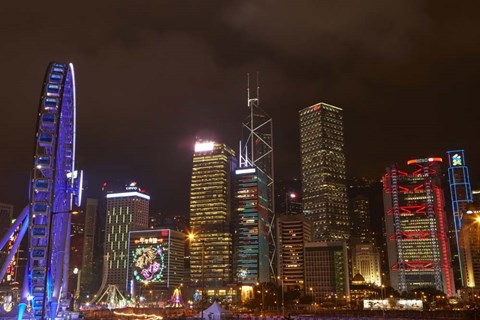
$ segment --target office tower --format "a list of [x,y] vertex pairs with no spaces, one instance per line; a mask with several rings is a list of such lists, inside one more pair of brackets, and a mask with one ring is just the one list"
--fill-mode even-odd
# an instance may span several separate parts
[[129,283],[129,294],[137,300],[156,301],[165,301],[168,299],[175,288],[179,288],[184,283],[184,267],[185,245],[186,236],[184,233],[168,229],[148,229],[148,230],[129,231],[128,278],[126,279]]
[[106,194],[107,204],[107,211],[105,245],[105,253],[107,257],[107,267],[105,268],[107,272],[107,285],[116,285],[122,293],[127,293],[127,274],[128,246],[128,236],[130,231],[143,230],[148,228],[148,224],[149,204],[150,196],[138,186],[136,182],[132,182],[123,188],[123,190],[117,190]]
[[378,248],[371,243],[366,243],[362,244],[356,244],[352,249],[352,269],[354,275],[361,274],[365,282],[379,287],[382,285],[382,281],[380,265],[380,254]]
[[473,213],[463,215],[462,220],[462,227],[459,231],[459,238],[460,256],[462,259],[462,273],[464,281],[464,287],[471,289],[475,288],[477,294],[480,290],[480,210],[476,209]]
[[[191,277],[194,285],[200,288],[204,280],[206,288],[219,288],[232,281],[232,251],[233,247],[231,228],[232,174],[236,167],[235,152],[225,145],[211,141],[204,141],[198,140],[195,145],[195,151],[193,157],[193,164],[190,194],[190,226],[196,238],[191,241]],[[202,252],[204,256],[204,277],[202,277]]]
[[149,216],[149,229],[161,229],[163,226],[163,222],[164,218],[161,212],[156,212],[158,213],[151,213]]
[[295,215],[291,214],[284,214],[279,216],[277,220],[277,234],[279,253],[278,263],[279,277],[279,283],[282,287],[283,291],[294,290],[298,288],[303,291],[305,288],[305,266],[304,247],[306,243],[311,242],[312,234],[311,222],[309,221],[300,213]]
[[94,275],[99,272],[96,271],[94,264],[95,234],[96,234],[96,220],[98,213],[98,199],[87,198],[85,206],[85,226],[84,231],[83,254],[83,258],[81,270],[81,279],[82,293],[84,290],[87,295],[93,293],[95,287],[94,280]]
[[0,235],[2,235],[7,232],[12,222],[13,216],[13,205],[2,203],[0,203]]
[[[2,203],[0,203],[0,236],[4,236],[8,232],[9,228],[12,223],[13,215],[13,205]],[[7,268],[6,273],[3,279],[0,279],[1,283],[6,283],[10,284],[15,282],[17,273],[17,260],[19,253],[18,251],[11,261]],[[3,248],[5,249],[0,251],[0,254],[2,257],[1,261],[5,260],[8,255],[13,247],[15,240],[18,236],[20,229],[20,225],[9,238],[7,245]]]
[[[461,255],[465,253],[462,249],[461,244],[460,233],[462,229],[463,216],[468,214],[467,211],[469,205],[473,201],[468,169],[463,150],[454,150],[447,152],[449,163],[448,170],[448,174],[450,190],[450,194],[453,217],[453,223],[458,259],[458,266],[456,265],[456,270],[460,270],[461,287],[467,286],[467,282],[470,281],[465,273],[467,267],[463,265],[465,258]],[[468,221],[472,219],[467,219]]]
[[72,275],[74,274],[73,270],[77,269],[75,272],[76,276],[69,276],[69,282],[68,287],[72,292],[76,292],[77,288],[78,279],[77,277],[82,275],[78,275],[78,271],[82,268],[83,261],[84,247],[84,240],[85,218],[85,212],[84,208],[80,208],[74,212],[77,212],[71,216],[71,222],[70,229],[71,227],[70,244],[69,267],[69,274]]
[[465,292],[471,301],[472,294],[480,294],[480,190],[472,190],[472,197],[473,203],[468,205],[461,218],[461,228],[458,233],[458,244],[461,260],[462,273]]
[[325,103],[318,103],[300,111],[300,142],[303,202],[305,216],[313,222],[313,241],[333,241],[345,239],[349,239],[350,230],[349,225],[344,145],[342,109]]
[[355,244],[364,243],[374,243],[374,239],[373,234],[371,230],[371,224],[369,210],[369,200],[367,197],[359,195],[350,200],[351,212],[351,242]]
[[242,290],[248,290],[252,291],[256,283],[265,283],[270,281],[270,275],[268,233],[268,217],[267,178],[261,171],[254,167],[250,168],[243,168],[235,170],[235,182],[236,186],[235,199],[234,230],[234,276],[238,283],[242,283]]
[[301,180],[296,178],[292,179],[288,179],[277,181],[275,183],[275,209],[277,216],[283,214],[299,214],[303,213],[303,207],[301,189]]
[[254,98],[250,95],[249,78],[249,74],[247,80],[247,101],[249,110],[249,114],[246,119],[242,123],[242,139],[240,143],[239,158],[239,168],[250,168],[255,167],[258,171],[262,172],[266,179],[267,193],[265,196],[268,202],[268,213],[267,217],[268,223],[269,252],[270,280],[274,281],[276,276],[276,257],[277,253],[275,235],[275,213],[274,168],[273,163],[274,159],[273,138],[273,122],[271,117],[260,106],[258,77],[257,73],[257,84],[256,97]]
[[410,172],[399,170],[396,164],[387,168],[387,172],[384,178],[384,198],[388,259],[390,270],[390,285],[401,293],[424,287],[432,287],[444,292],[449,296],[454,295],[455,291],[452,271],[450,265],[451,256],[447,233],[447,222],[444,207],[444,196],[441,184],[441,158],[410,159],[407,163],[410,167]]
[[345,241],[337,241],[335,242],[313,242],[305,244],[305,285],[306,291],[312,294],[314,302],[318,303],[340,299],[348,300],[350,294],[348,261],[347,256],[347,246]]

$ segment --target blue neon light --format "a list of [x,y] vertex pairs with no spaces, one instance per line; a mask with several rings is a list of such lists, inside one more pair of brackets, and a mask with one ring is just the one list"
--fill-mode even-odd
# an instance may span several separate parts
[[451,151],[447,151],[449,162],[448,174],[452,209],[456,241],[462,284],[464,285],[462,266],[461,248],[459,238],[459,232],[462,227],[462,217],[465,213],[467,203],[473,202],[473,198],[472,193],[469,176],[469,172],[464,155],[464,150],[453,150]]

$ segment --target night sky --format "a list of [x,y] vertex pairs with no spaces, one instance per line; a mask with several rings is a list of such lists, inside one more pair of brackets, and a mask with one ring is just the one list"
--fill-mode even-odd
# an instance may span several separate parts
[[218,140],[238,149],[242,121],[247,115],[246,74],[260,72],[260,105],[273,117],[276,179],[300,176],[298,110],[319,102],[324,102],[344,108],[348,175],[380,179],[386,165],[396,162],[403,163],[410,158],[438,155],[445,156],[445,151],[454,148],[465,148],[474,186],[480,179],[479,120],[480,26],[479,1],[446,2],[430,1],[115,1],[78,1],[76,6],[66,1],[3,2],[0,12],[0,151],[0,202],[14,204],[17,212],[28,202],[28,181],[33,161],[32,155],[39,96],[46,67],[50,61],[73,62],[76,70],[77,90],[77,165],[85,171],[91,195],[95,195],[105,180],[137,180],[152,196],[152,211],[187,214],[193,144],[196,136]]

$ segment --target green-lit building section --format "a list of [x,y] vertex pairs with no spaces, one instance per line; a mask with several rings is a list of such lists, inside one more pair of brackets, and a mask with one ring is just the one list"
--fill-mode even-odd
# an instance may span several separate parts
[[269,252],[268,221],[268,193],[266,176],[260,171],[255,168],[242,168],[235,171],[236,182],[234,231],[235,239],[234,269],[235,269],[234,275],[238,283],[245,285],[254,285],[258,282],[263,283],[270,281]]
[[131,189],[120,192],[107,193],[107,210],[105,234],[105,254],[107,258],[107,280],[106,285],[116,285],[121,292],[127,294],[127,274],[129,232],[148,228],[149,196],[139,190],[141,189],[128,186],[133,189]]
[[350,234],[346,180],[346,164],[344,148],[343,121],[343,109],[324,103],[319,103],[299,111],[300,115],[300,145],[303,203],[305,216],[313,223],[313,241],[336,241],[349,239]]
[[[204,279],[206,288],[221,287],[232,282],[232,276],[233,240],[231,230],[232,216],[231,212],[232,186],[232,174],[236,166],[235,151],[223,144],[207,141],[197,141],[193,158],[193,163],[190,193],[190,227],[195,235],[195,239],[191,243],[190,268],[192,284],[200,288]],[[202,247],[204,251],[204,277],[202,277]]]
[[349,273],[347,253],[347,246],[345,241],[337,241],[335,242],[313,242],[305,244],[305,284],[306,292],[312,294],[314,302],[320,303],[335,298],[344,299],[348,299],[350,294],[349,279]]

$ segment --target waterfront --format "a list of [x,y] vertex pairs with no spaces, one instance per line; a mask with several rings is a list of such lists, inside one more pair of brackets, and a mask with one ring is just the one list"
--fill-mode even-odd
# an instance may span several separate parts
[[[480,319],[478,310],[474,310],[466,311],[462,310],[454,311],[401,311],[397,310],[391,311],[343,310],[331,310],[319,312],[314,314],[291,314],[284,317],[280,315],[268,315],[262,316],[258,314],[249,314],[245,313],[219,317],[204,315],[206,320],[284,320],[357,320],[380,319],[390,320],[407,319],[428,320],[433,319],[454,320],[467,319],[469,320]],[[157,320],[164,319],[199,320],[202,318],[190,317],[182,311],[175,314],[166,312],[165,309],[151,308],[127,308],[125,309],[113,311],[109,310],[100,310],[92,311],[84,315],[84,319],[106,320],[109,319],[142,319]]]

